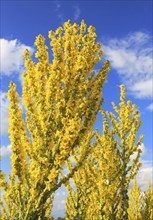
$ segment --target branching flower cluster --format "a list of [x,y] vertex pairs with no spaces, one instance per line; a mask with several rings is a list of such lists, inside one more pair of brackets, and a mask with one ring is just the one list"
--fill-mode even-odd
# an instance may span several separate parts
[[[141,145],[143,136],[137,137],[137,133],[141,124],[139,112],[136,110],[136,106],[130,101],[125,101],[125,90],[124,85],[121,85],[121,91],[119,108],[112,102],[115,113],[110,112],[106,112],[101,108],[103,101],[102,90],[110,68],[110,64],[107,59],[98,71],[93,71],[96,65],[101,61],[104,54],[101,48],[101,44],[97,42],[97,35],[93,26],[87,27],[83,20],[80,25],[78,25],[69,21],[64,23],[64,27],[60,27],[55,31],[49,31],[48,36],[50,40],[51,51],[45,44],[45,38],[41,35],[37,35],[35,43],[37,50],[35,54],[36,62],[32,60],[31,55],[27,49],[24,53],[25,63],[25,69],[23,76],[22,101],[24,105],[24,113],[20,107],[20,101],[15,84],[11,81],[8,96],[10,101],[9,112],[9,130],[12,153],[11,160],[11,164],[12,168],[8,179],[2,171],[0,173],[0,184],[2,192],[0,219],[5,220],[50,220],[55,218],[51,215],[55,192],[63,185],[67,187],[68,195],[66,202],[66,220],[102,220],[121,219],[126,220],[145,219],[144,215],[151,219],[153,202],[152,195],[152,191],[150,185],[141,202],[136,202],[141,193],[139,188],[135,182],[129,198],[128,191],[131,179],[134,179],[141,165],[139,162],[141,151],[138,147]],[[101,135],[98,130],[94,133],[93,128],[98,112],[101,112],[103,117],[103,132]],[[63,174],[63,168],[67,167],[69,173]],[[76,187],[75,191],[70,183],[71,179]],[[131,159],[132,154],[136,154],[135,159]]]

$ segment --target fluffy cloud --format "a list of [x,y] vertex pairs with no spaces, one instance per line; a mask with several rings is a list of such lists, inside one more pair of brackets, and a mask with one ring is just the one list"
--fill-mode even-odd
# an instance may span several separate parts
[[56,218],[59,217],[64,217],[65,213],[65,203],[67,195],[67,191],[66,191],[65,187],[61,187],[59,190],[58,189],[55,195],[53,207],[52,213]]
[[[148,181],[152,181],[153,175],[153,166],[151,162],[152,161],[142,160],[142,166],[139,171],[137,177],[137,182],[139,186],[140,186],[142,191],[145,191],[146,190],[148,185]],[[153,186],[153,181],[152,183],[152,188]]]
[[1,73],[8,76],[14,73],[21,73],[23,70],[23,52],[26,48],[27,49],[32,53],[33,53],[33,51],[32,47],[28,46],[24,44],[23,44],[16,39],[13,40],[1,39],[0,38],[1,52],[0,60],[1,64]]
[[151,77],[150,79],[142,81],[135,82],[131,87],[130,85],[130,88],[131,92],[135,93],[136,97],[139,98],[152,98],[153,94],[153,80]]
[[10,148],[10,145],[6,146],[7,147],[4,146],[0,147],[0,154],[3,158],[5,156],[9,156],[13,153],[12,152]]
[[134,32],[136,33],[132,33],[125,37],[120,39],[113,39],[107,40],[104,47],[104,51],[106,56],[111,62],[112,68],[116,70],[117,72],[121,77],[121,78],[128,89],[135,97],[140,98],[151,98],[153,95],[153,87],[152,89],[153,82],[152,67],[153,69],[152,62],[153,62],[152,55],[152,51],[153,51],[151,43],[152,42],[152,38],[149,34],[141,32]]
[[147,107],[150,111],[153,111],[153,103],[151,104]]
[[8,128],[8,113],[9,101],[7,97],[6,98],[6,93],[0,91],[0,96],[1,100],[0,105],[1,112],[0,116],[1,120],[1,135],[7,134]]

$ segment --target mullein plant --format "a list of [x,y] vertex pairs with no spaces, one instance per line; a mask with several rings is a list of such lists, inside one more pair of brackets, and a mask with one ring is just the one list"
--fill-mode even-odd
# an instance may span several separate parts
[[149,180],[148,184],[148,188],[147,189],[143,194],[143,202],[144,200],[143,205],[144,209],[143,207],[142,212],[141,216],[142,214],[142,219],[145,220],[149,219],[153,219],[153,189],[151,187],[151,183]]
[[[76,172],[72,179],[76,186],[74,190],[70,185],[67,186],[68,192],[68,197],[66,201],[66,219],[88,219],[90,215],[90,219],[104,219],[110,215],[111,209],[115,201],[113,201],[115,192],[117,191],[117,183],[118,183],[117,179],[118,171],[117,167],[119,159],[117,154],[113,153],[114,149],[116,145],[116,140],[112,139],[112,132],[108,128],[108,123],[104,115],[103,128],[103,135],[101,136],[98,131],[94,132],[95,141],[93,142],[90,153],[83,166],[78,172]],[[116,176],[114,175],[116,171]],[[113,168],[116,167],[116,170]]]
[[[126,101],[125,87],[121,84],[120,100],[119,107],[112,103],[115,113],[102,111],[103,119],[103,131],[102,136],[98,131],[94,132],[94,139],[93,146],[89,147],[92,149],[82,168],[76,172],[72,179],[76,187],[76,191],[69,185],[67,186],[68,190],[68,197],[66,202],[67,212],[67,219],[89,219],[89,215],[92,220],[104,219],[102,220],[128,219],[129,196],[128,195],[129,183],[136,175],[141,165],[139,161],[141,152],[140,147],[142,143],[143,134],[138,139],[137,134],[141,124],[139,112],[136,109],[136,105],[130,101]],[[132,159],[132,154],[137,155]],[[81,214],[83,209],[83,215]],[[79,215],[80,217],[75,217]]]
[[[130,190],[129,202],[128,215],[128,219],[131,220],[140,220],[144,219],[142,218],[143,202],[144,204],[143,198],[143,194],[141,192],[140,188],[137,184],[136,178],[135,177],[133,186]],[[148,217],[147,219],[149,219]]]
[[148,183],[148,187],[146,191],[142,192],[140,188],[137,184],[137,181],[135,177],[134,182],[134,183],[131,189],[130,190],[129,200],[128,217],[129,220],[149,220],[153,219],[153,189],[151,189],[151,184],[150,180]]
[[[90,150],[89,148],[92,137],[92,129],[98,112],[102,103],[102,89],[108,74],[110,63],[106,60],[96,74],[93,70],[95,65],[102,59],[103,53],[101,49],[101,44],[96,41],[97,37],[94,26],[86,27],[84,20],[78,25],[69,21],[64,23],[64,27],[60,27],[55,31],[49,31],[48,38],[49,36],[53,59],[50,62],[48,48],[45,43],[45,38],[41,35],[37,35],[35,43],[37,50],[34,56],[38,59],[37,63],[33,61],[28,50],[24,51],[25,65],[26,69],[23,76],[22,100],[25,110],[25,120],[22,111],[19,105],[20,100],[14,83],[10,82],[10,89],[8,92],[8,97],[10,101],[9,112],[9,130],[12,153],[11,160],[12,169],[7,181],[4,173],[1,170],[0,177],[2,192],[0,219],[9,220],[19,219],[21,220],[52,219],[51,214],[53,203],[54,195],[57,189],[66,183],[82,165]],[[64,166],[69,163],[70,155],[77,156],[77,163],[72,166],[68,174],[63,176],[62,171]]]

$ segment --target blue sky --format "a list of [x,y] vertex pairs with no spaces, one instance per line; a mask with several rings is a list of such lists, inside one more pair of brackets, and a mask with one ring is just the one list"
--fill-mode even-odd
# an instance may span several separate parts
[[[152,153],[153,141],[152,137],[153,127],[153,103],[152,99],[153,93],[153,77],[152,72],[153,68],[152,51],[153,50],[152,43],[152,1],[143,0],[115,1],[85,1],[29,1],[10,1],[1,1],[1,91],[1,153],[3,157],[2,164],[2,168],[7,174],[10,170],[9,159],[11,152],[7,131],[8,125],[8,115],[7,111],[9,103],[6,97],[6,94],[10,80],[13,80],[17,85],[17,90],[21,96],[21,82],[20,75],[23,71],[23,61],[22,54],[24,49],[27,48],[33,53],[35,49],[34,44],[35,38],[39,33],[47,37],[49,30],[54,30],[59,26],[69,19],[73,22],[79,23],[83,18],[88,26],[91,25],[95,26],[99,41],[103,44],[103,48],[105,55],[105,59],[111,60],[111,70],[104,88],[103,93],[105,100],[104,108],[107,110],[112,110],[111,105],[111,101],[119,102],[119,85],[124,82],[127,92],[127,99],[131,99],[136,104],[141,113],[141,119],[143,122],[140,132],[145,135],[142,147],[143,153],[141,160],[143,161],[143,166],[140,170],[138,177],[138,182],[144,190],[148,179],[151,179],[152,163]],[[60,189],[56,196],[54,209],[54,213],[57,217],[64,214],[64,203],[66,195],[65,189]],[[95,126],[100,128],[101,124],[101,117],[98,115],[98,121]],[[45,42],[49,45],[49,41],[47,38]]]

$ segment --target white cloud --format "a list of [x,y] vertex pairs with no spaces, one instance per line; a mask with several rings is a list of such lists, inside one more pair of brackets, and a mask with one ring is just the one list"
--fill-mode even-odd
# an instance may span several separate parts
[[153,103],[152,103],[146,108],[149,109],[151,111],[153,111]]
[[135,93],[136,97],[139,98],[152,98],[153,96],[153,80],[151,77],[150,79],[142,81],[136,82],[133,84],[134,85],[129,87],[132,92]]
[[74,19],[75,21],[79,18],[81,11],[79,7],[78,6],[74,6]]
[[22,70],[23,72],[23,53],[25,49],[28,49],[32,54],[33,52],[33,51],[32,47],[26,45],[21,43],[21,42],[16,39],[12,40],[8,40],[3,38],[4,39],[0,39],[1,51],[0,59],[1,65],[1,73],[8,76],[14,73],[21,73]]
[[65,187],[61,187],[55,194],[55,196],[54,200],[52,213],[56,218],[59,217],[64,217],[66,208],[65,209],[65,205],[67,194],[67,192]]
[[4,146],[0,147],[0,154],[2,157],[9,156],[13,153],[12,152],[10,148],[10,145],[6,146],[7,147]]
[[8,128],[8,113],[9,101],[6,95],[6,93],[0,91],[0,100],[1,98],[0,106],[1,112],[0,116],[1,122],[0,126],[1,128],[1,135],[7,134]]
[[[137,178],[137,183],[141,188],[142,191],[145,191],[146,190],[148,185],[148,181],[152,181],[153,177],[153,164],[152,166],[151,161],[143,160],[142,163],[143,164],[138,173]],[[151,182],[152,186],[153,188],[153,182]]]
[[106,57],[110,60],[112,66],[117,72],[120,75],[123,82],[126,86],[127,88],[135,97],[140,98],[151,98],[153,95],[153,76],[152,72],[153,68],[153,64],[152,53],[153,49],[151,44],[152,40],[152,38],[149,34],[141,32],[134,32],[136,33],[132,33],[125,37],[120,39],[113,39],[107,40],[107,41],[104,46],[103,46]]

